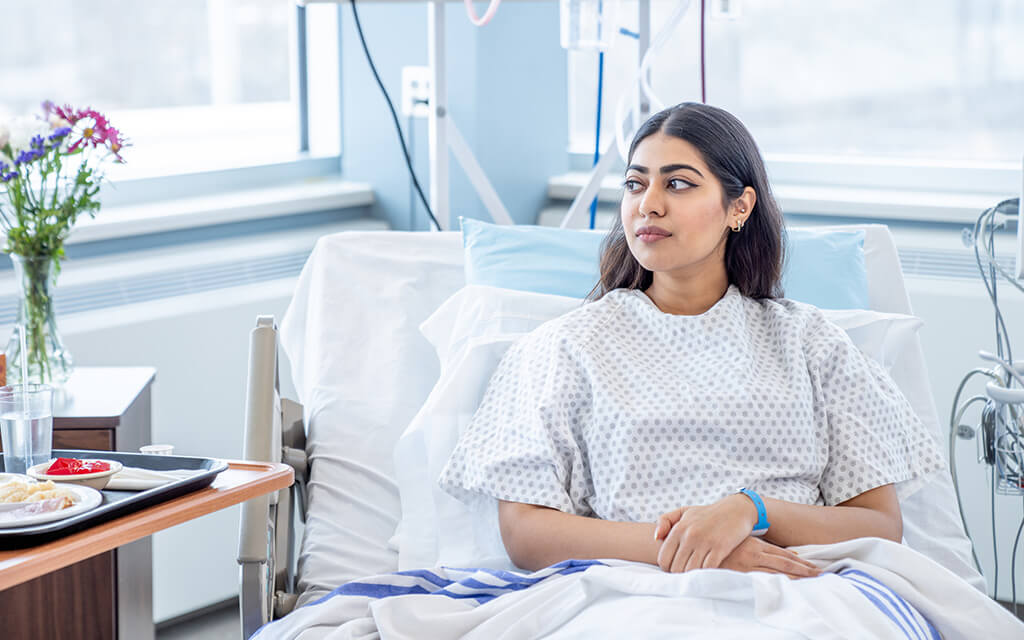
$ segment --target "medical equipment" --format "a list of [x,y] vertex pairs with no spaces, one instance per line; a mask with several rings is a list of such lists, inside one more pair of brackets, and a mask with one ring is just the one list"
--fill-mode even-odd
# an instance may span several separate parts
[[610,47],[612,39],[617,32],[619,4],[618,0],[560,0],[560,43],[564,49],[589,49],[603,51]]
[[1016,260],[1016,275],[1018,279],[1024,279],[1024,225],[1020,224],[1020,220],[1024,220],[1024,159],[1022,159],[1022,170],[1021,172],[1022,180],[1020,196],[1018,200],[1018,218],[1017,237]]
[[[297,286],[295,296],[278,333],[270,320],[261,321],[251,344],[247,429],[267,433],[264,456],[296,459],[297,474],[308,478],[304,495],[278,494],[275,505],[253,503],[243,516],[240,556],[244,561],[240,602],[247,629],[254,630],[262,622],[285,615],[293,605],[314,601],[342,583],[365,576],[398,570],[398,558],[389,543],[402,516],[392,455],[398,438],[425,403],[440,375],[437,353],[419,330],[421,323],[464,285],[464,255],[460,233],[341,233],[320,239]],[[914,548],[973,584],[980,584],[954,503],[949,475],[939,474],[903,502],[905,539]],[[847,228],[863,229],[870,308],[880,312],[910,314],[910,307],[892,237],[884,226],[870,225]],[[938,435],[938,424],[919,341],[912,335],[908,347],[897,352],[890,371],[923,422]],[[306,505],[305,532],[297,570],[286,570],[289,529],[286,509],[298,510]],[[304,406],[276,398],[277,336],[290,363],[298,395]],[[307,467],[298,453],[304,450],[311,462]]]
[[[427,5],[428,65],[431,70],[428,125],[430,170],[428,199],[419,186],[392,102],[380,79],[360,25],[355,0],[351,4],[358,34],[373,75],[388,104],[414,186],[436,229],[450,230],[449,167],[449,150],[461,166],[492,219],[499,224],[512,224],[513,220],[449,113],[445,65],[444,0],[428,0]],[[653,60],[687,10],[690,0],[679,0],[673,14],[658,33],[653,44],[650,38],[650,0],[638,0],[638,30],[636,34],[640,59],[636,74],[627,86],[639,88],[634,92],[627,92],[616,108],[615,138],[598,152],[601,158],[593,167],[584,186],[574,200],[561,224],[564,229],[584,210],[590,206],[615,158],[611,150],[618,148],[620,157],[625,158],[625,133],[620,130],[627,118],[632,122],[630,133],[649,117],[652,104],[661,105],[647,78]],[[566,0],[569,9],[579,7],[579,20],[569,23],[569,42],[586,42],[586,16],[593,18],[590,23],[610,26],[601,30],[601,38],[612,38],[619,30],[614,22],[614,13],[603,5],[617,7],[617,0]],[[492,2],[483,18],[476,19],[474,12],[469,14],[474,24],[483,23],[493,17],[498,2]],[[299,6],[325,2],[338,3],[342,0],[296,0]],[[580,37],[570,35],[574,24],[578,25]],[[627,98],[634,102],[629,110],[623,109]],[[602,3],[600,12],[591,11],[591,6]],[[702,44],[702,86],[704,53]]]
[[[963,237],[965,244],[973,247],[979,270],[994,309],[997,354],[981,350],[979,358],[995,365],[992,369],[976,368],[968,372],[961,381],[954,396],[949,428],[949,453],[950,467],[959,503],[960,492],[956,456],[956,441],[974,439],[978,448],[977,460],[990,467],[991,489],[990,502],[994,568],[994,582],[993,597],[997,597],[999,569],[995,495],[1024,496],[1024,374],[1024,361],[1014,361],[1006,324],[999,306],[997,285],[998,275],[1023,292],[1024,288],[997,260],[994,254],[994,239],[996,230],[1005,227],[1009,216],[1017,216],[1018,234],[1022,239],[1020,210],[1022,198],[1006,199],[981,213],[972,230],[965,230]],[[1010,565],[1012,598],[1016,612],[1016,554],[1024,522],[1023,518],[1016,534]],[[988,379],[983,393],[976,394],[961,403],[961,396],[968,382],[978,375]],[[963,423],[965,413],[976,405],[981,405],[977,427]],[[1018,245],[1018,273],[1021,265],[1021,250]],[[974,560],[980,571],[981,566],[975,553]],[[964,518],[964,529],[970,534]]]

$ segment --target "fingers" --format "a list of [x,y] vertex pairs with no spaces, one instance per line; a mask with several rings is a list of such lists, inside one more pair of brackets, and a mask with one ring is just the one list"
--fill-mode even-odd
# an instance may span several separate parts
[[783,575],[792,580],[804,578],[809,576],[793,575],[786,572],[768,568],[757,568],[756,571],[764,573],[768,573],[772,574]]
[[703,568],[703,565],[706,560],[708,555],[710,555],[710,550],[705,550],[703,551],[695,551],[691,554],[684,567],[683,571],[686,572],[697,569]]
[[672,528],[681,518],[685,510],[685,507],[681,507],[663,514],[659,517],[656,523],[655,536],[655,540],[660,540],[664,538],[668,535]]
[[805,561],[799,558],[787,557],[781,554],[764,554],[759,562],[758,571],[762,568],[773,569],[791,576],[800,577],[814,577],[820,574],[820,570],[816,567]]
[[689,562],[691,557],[694,553],[693,550],[681,545],[676,553],[670,568],[670,572],[675,573],[680,573],[686,570],[686,567]]
[[709,569],[721,567],[723,561],[728,554],[724,554],[719,551],[714,551],[707,554],[701,566],[701,568]]
[[770,555],[775,555],[789,560],[794,561],[804,567],[817,573],[821,572],[815,564],[801,557],[797,553],[785,548],[775,547],[775,549],[765,552]]
[[679,545],[679,540],[678,536],[672,536],[670,532],[665,538],[658,553],[658,564],[661,569],[666,572],[670,571],[674,559]]
[[671,523],[664,514],[657,519],[654,540],[662,540],[668,533],[671,529]]

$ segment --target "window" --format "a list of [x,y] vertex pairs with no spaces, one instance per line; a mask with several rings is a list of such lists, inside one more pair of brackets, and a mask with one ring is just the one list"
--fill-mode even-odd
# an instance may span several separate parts
[[[827,181],[845,185],[886,179],[878,165],[896,168],[904,188],[949,188],[950,166],[997,171],[989,189],[1018,191],[1024,133],[1024,3],[1013,0],[922,0],[902,2],[871,0],[852,4],[841,0],[732,0],[728,17],[722,15],[724,1],[710,2],[706,25],[707,101],[735,113],[751,130],[765,154],[774,177],[797,177],[785,165],[830,164]],[[652,87],[665,105],[700,99],[698,1],[694,1],[653,65]],[[595,52],[569,52],[570,151],[593,154],[597,65]],[[620,34],[605,59],[602,141],[611,139],[616,103],[637,66],[637,40]],[[676,3],[651,3],[653,28],[661,29]],[[637,29],[637,3],[623,1],[619,16],[626,29]],[[964,188],[977,191],[966,176],[960,175]]]
[[[296,10],[294,3],[277,0],[178,0],[174,2],[139,2],[135,0],[95,0],[86,4],[75,0],[0,0],[6,25],[4,40],[4,55],[0,60],[0,107],[14,115],[36,113],[42,100],[97,108],[131,139],[132,146],[125,154],[127,164],[107,172],[112,179],[194,172],[295,160],[298,155],[299,101],[295,85]],[[336,6],[311,6],[308,37],[310,87],[320,99],[314,110],[318,125],[313,153],[338,155],[340,142],[338,116]]]

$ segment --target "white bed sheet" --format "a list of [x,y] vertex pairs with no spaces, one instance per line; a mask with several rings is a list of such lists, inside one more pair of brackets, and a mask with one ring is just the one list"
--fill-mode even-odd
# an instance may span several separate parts
[[[568,574],[546,570],[517,579],[505,574],[436,571],[371,577],[264,628],[254,639],[347,640],[377,638],[393,640],[464,638],[519,640],[538,638],[648,638],[713,637],[719,640],[770,638],[777,640],[870,638],[906,640],[935,638],[933,630],[947,640],[1008,639],[1024,637],[1024,625],[999,605],[929,559],[907,547],[884,540],[867,538],[831,545],[797,547],[797,551],[825,571],[820,577],[796,580],[770,573],[745,573],[715,569],[672,575],[650,565],[613,560]],[[499,595],[480,604],[473,596]],[[406,595],[390,595],[408,590],[416,591]],[[532,586],[515,589],[526,581]]]
[[[299,558],[300,605],[318,597],[338,585],[358,577],[397,570],[397,550],[388,543],[402,514],[391,455],[396,442],[429,394],[440,370],[434,350],[418,327],[443,302],[464,284],[461,238],[459,233],[349,232],[323,237],[317,244],[300,277],[294,298],[281,324],[281,344],[291,366],[299,401],[305,406],[308,435],[307,451],[312,464],[307,521]],[[969,564],[969,546],[954,506],[942,498],[953,491],[947,473],[944,486],[935,485],[904,504],[906,538],[931,538],[948,550],[945,566]],[[872,307],[880,311],[911,313],[909,302],[899,273],[895,247],[886,227],[868,224],[866,230],[865,253]],[[940,430],[919,346],[905,374],[921,383],[904,391],[915,407],[927,407],[921,417],[939,436]]]

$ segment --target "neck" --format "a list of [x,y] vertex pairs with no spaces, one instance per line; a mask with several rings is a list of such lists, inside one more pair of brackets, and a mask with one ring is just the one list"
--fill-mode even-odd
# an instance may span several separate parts
[[654,272],[652,284],[645,292],[660,310],[666,313],[677,315],[700,315],[707,311],[725,295],[729,285],[723,264],[722,272],[710,278],[705,273],[698,277],[678,277],[668,273]]

